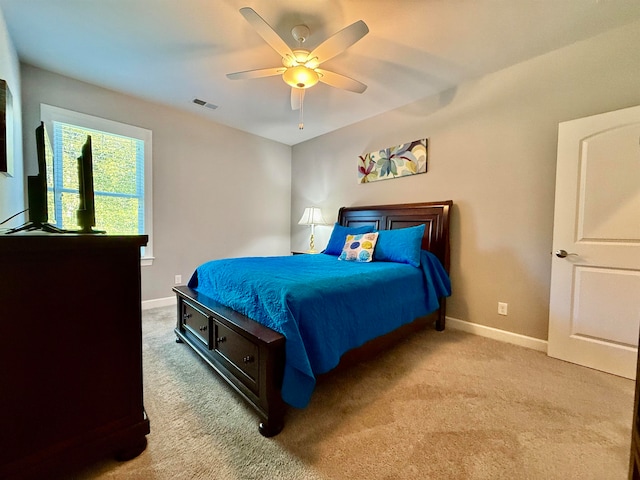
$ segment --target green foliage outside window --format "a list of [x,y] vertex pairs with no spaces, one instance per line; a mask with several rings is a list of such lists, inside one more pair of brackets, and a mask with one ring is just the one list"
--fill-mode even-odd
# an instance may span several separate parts
[[[79,203],[78,180],[78,158],[89,134],[92,140],[94,196],[96,219],[96,230],[104,230],[111,235],[144,234],[144,142],[136,139],[79,127],[54,121],[54,144],[56,165],[53,170],[50,186],[51,187],[49,222],[55,217],[58,226],[64,229],[73,230],[77,229],[77,211]],[[54,205],[51,197],[55,197],[55,211],[50,211]]]

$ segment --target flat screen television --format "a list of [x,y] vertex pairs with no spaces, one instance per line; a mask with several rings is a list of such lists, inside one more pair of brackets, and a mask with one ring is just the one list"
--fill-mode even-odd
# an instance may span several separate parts
[[85,143],[82,148],[81,154],[78,159],[79,196],[80,200],[77,212],[77,219],[80,229],[77,233],[105,233],[104,231],[96,230],[92,230],[96,223],[95,216],[94,189],[93,178],[93,166],[91,136],[89,134]]
[[37,156],[38,174],[27,177],[28,199],[28,215],[29,221],[21,226],[10,230],[6,233],[12,233],[23,231],[41,230],[53,233],[64,233],[65,231],[55,226],[48,223],[48,200],[46,170],[47,162],[53,162],[53,153],[45,140],[46,134],[44,124],[43,122],[35,129]]

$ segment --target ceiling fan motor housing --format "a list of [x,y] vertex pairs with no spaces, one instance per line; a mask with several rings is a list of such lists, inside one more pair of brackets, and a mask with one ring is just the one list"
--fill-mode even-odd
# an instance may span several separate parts
[[294,39],[300,44],[304,43],[310,35],[310,29],[305,25],[298,25],[293,28],[291,32]]

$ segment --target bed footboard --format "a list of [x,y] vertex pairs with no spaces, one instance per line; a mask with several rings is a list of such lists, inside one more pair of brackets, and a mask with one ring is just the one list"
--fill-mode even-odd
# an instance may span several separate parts
[[268,437],[276,435],[283,429],[285,408],[280,393],[285,354],[285,338],[280,334],[185,286],[172,288],[177,296],[177,324],[175,331],[178,342],[187,344],[205,361],[237,392],[255,409],[261,419],[259,430],[262,435]]
[[[284,428],[284,415],[286,407],[281,396],[281,389],[285,355],[285,340],[284,336],[185,286],[173,287],[177,297],[177,325],[175,329],[176,341],[188,345],[238,393],[254,408],[260,418],[259,431],[265,438],[277,435]],[[346,353],[341,360],[341,367],[369,359],[393,347],[398,341],[430,324],[435,326],[437,330],[445,330],[445,299],[442,297],[440,309],[395,331],[367,342],[362,346]]]

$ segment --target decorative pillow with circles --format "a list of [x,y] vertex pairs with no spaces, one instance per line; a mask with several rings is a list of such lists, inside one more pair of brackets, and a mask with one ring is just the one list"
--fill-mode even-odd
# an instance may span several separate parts
[[378,232],[351,235],[347,235],[345,243],[341,253],[338,258],[339,260],[360,262],[371,262],[373,259],[373,254],[378,237]]

